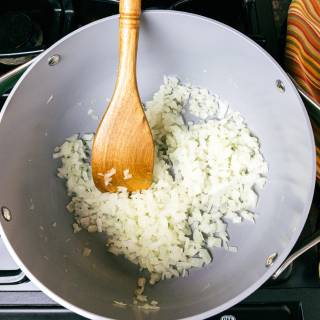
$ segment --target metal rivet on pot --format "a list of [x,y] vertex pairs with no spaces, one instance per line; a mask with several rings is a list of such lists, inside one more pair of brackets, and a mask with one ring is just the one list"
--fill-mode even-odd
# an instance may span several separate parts
[[270,267],[274,262],[278,256],[278,254],[277,253],[273,253],[267,257],[265,265],[266,267]]
[[57,54],[54,55],[48,58],[48,62],[49,66],[53,66],[59,63],[61,59],[61,56]]
[[284,93],[285,91],[285,87],[282,81],[278,79],[277,81],[276,79],[276,85],[278,89],[281,93]]
[[10,210],[6,207],[1,207],[1,212],[4,219],[9,222],[10,221],[12,220],[12,215]]

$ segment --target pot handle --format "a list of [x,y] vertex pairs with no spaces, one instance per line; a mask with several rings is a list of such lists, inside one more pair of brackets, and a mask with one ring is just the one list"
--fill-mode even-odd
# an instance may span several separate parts
[[5,93],[15,85],[15,84],[24,72],[35,60],[35,58],[27,62],[8,72],[0,77],[0,96]]
[[292,82],[303,99],[307,101],[310,104],[319,112],[320,112],[320,107],[319,103],[318,103],[311,97],[310,96],[296,81],[291,75],[287,73],[287,74]]
[[28,281],[28,279],[23,272],[19,269],[17,270],[11,270],[7,271],[5,270],[1,272],[5,274],[0,276],[0,288],[1,290],[1,286],[15,285],[23,283]]
[[272,280],[276,280],[288,266],[300,256],[307,251],[319,243],[320,243],[320,230],[318,230],[308,239],[304,243],[301,248],[296,251],[287,258],[283,263],[272,276]]

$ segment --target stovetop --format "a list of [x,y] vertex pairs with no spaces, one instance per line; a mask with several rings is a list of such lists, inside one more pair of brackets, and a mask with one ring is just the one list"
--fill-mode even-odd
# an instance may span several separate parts
[[[27,61],[41,52],[66,34],[81,26],[101,18],[118,13],[118,0],[31,0],[27,1],[19,0],[2,0],[0,10],[0,74],[5,72]],[[294,320],[309,320],[320,319],[320,303],[319,256],[318,248],[313,248],[303,255],[287,269],[277,282],[270,280],[243,302],[220,315],[210,318],[217,320],[249,320],[253,319]],[[198,0],[142,0],[143,9],[167,9],[187,11],[210,17],[225,23],[246,34],[264,48],[281,64],[282,62],[285,34],[286,18],[289,0],[226,0],[222,1]],[[0,238],[0,319],[83,319],[58,305],[33,285],[21,271],[9,255]],[[316,187],[313,203],[308,220],[298,241],[296,247],[320,227],[320,188]],[[0,97],[0,110],[6,98],[6,94]]]

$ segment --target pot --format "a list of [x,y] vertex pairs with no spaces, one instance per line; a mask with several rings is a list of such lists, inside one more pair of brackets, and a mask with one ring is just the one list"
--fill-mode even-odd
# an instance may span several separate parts
[[[0,205],[2,209],[0,233],[9,251],[26,275],[50,297],[65,307],[86,317],[96,319],[203,319],[223,311],[244,299],[271,277],[289,254],[299,235],[307,218],[314,190],[315,172],[315,158],[313,134],[305,108],[291,80],[276,62],[261,48],[242,34],[223,24],[196,15],[179,12],[158,10],[144,12],[142,16],[138,55],[137,77],[142,101],[150,99],[161,83],[163,75],[176,74],[182,80],[207,88],[229,102],[232,108],[240,112],[261,143],[262,151],[269,166],[268,181],[260,196],[256,210],[258,217],[255,224],[228,225],[231,243],[239,248],[237,253],[227,252],[222,249],[214,249],[214,262],[202,270],[193,270],[188,277],[163,281],[148,289],[147,294],[159,302],[161,309],[156,312],[147,312],[133,307],[119,308],[113,304],[114,299],[131,303],[139,269],[121,257],[116,257],[106,251],[104,235],[83,232],[72,234],[73,217],[65,209],[68,199],[63,181],[56,177],[58,162],[51,159],[54,148],[74,133],[94,132],[99,123],[88,116],[88,109],[94,109],[96,114],[102,115],[115,84],[118,56],[118,16],[113,16],[90,24],[68,35],[40,55],[22,76],[10,94],[0,114]],[[93,253],[84,259],[82,251],[88,241]]]

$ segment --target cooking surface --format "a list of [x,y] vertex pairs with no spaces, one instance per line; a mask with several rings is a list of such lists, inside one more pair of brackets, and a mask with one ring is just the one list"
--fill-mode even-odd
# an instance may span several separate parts
[[[41,52],[61,37],[82,25],[117,12],[117,1],[111,1],[79,0],[74,7],[71,0],[29,1],[27,5],[22,1],[6,1],[0,10],[0,74],[26,61],[34,56],[36,52]],[[313,248],[298,259],[281,277],[278,281],[269,281],[261,288],[242,303],[227,311],[210,319],[234,320],[267,319],[302,319],[311,320],[320,318],[320,307],[318,303],[320,296],[319,267],[319,254],[317,248]],[[208,1],[184,1],[144,0],[143,4],[145,8],[152,8],[184,10],[205,15],[226,23],[248,35],[263,47],[281,63],[283,43],[283,28],[288,2],[284,1],[273,1],[273,9],[269,0],[253,1],[225,1],[221,3],[215,3],[215,7]],[[26,278],[16,265],[4,247],[0,238],[0,317],[7,319],[33,319],[41,313],[42,318],[79,319],[82,318],[59,306],[40,291]],[[319,227],[320,189],[316,188],[313,204],[308,220],[297,244],[312,234]],[[22,32],[14,32],[10,28],[5,32],[6,22],[13,20],[24,28],[17,28]],[[0,109],[7,97],[3,95],[0,99]]]

